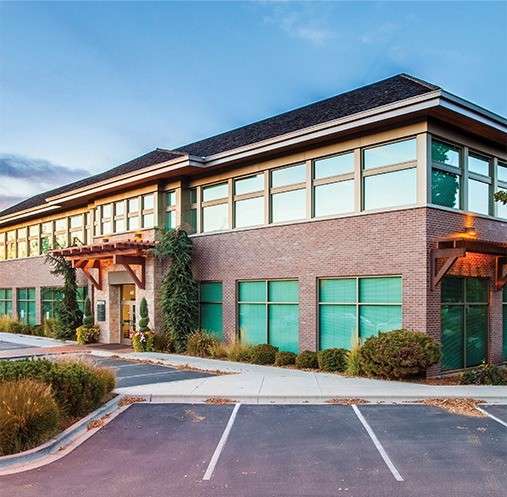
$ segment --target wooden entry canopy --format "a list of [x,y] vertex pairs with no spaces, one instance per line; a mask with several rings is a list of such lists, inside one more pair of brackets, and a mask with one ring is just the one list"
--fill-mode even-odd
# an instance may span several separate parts
[[[432,276],[432,290],[436,287],[448,272],[457,259],[464,256],[468,253],[472,253],[488,255],[495,257],[495,287],[497,291],[501,290],[507,283],[507,244],[474,239],[457,239],[453,240],[445,240],[437,242],[436,248],[433,248],[431,252]],[[442,266],[438,267],[438,260],[443,260]]]
[[[86,277],[93,285],[98,290],[102,290],[103,282],[103,269],[112,264],[122,265],[132,278],[136,285],[141,289],[145,289],[145,267],[146,251],[154,247],[154,243],[134,240],[128,240],[119,242],[104,242],[97,244],[87,245],[54,250],[51,253],[56,256],[62,256],[71,261],[74,268],[82,270]],[[139,266],[141,275],[139,278],[132,266]],[[97,278],[90,273],[90,269],[97,269]]]

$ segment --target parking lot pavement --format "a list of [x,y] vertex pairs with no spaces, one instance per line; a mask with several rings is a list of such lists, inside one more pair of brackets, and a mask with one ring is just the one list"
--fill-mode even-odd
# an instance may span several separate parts
[[187,371],[169,367],[133,361],[128,361],[112,357],[104,358],[102,357],[86,356],[98,365],[108,367],[114,369],[117,377],[117,388],[129,387],[133,386],[157,383],[177,381],[207,377],[212,375],[208,373],[191,371]]
[[[44,495],[55,497],[134,497],[157,496],[186,497],[326,497],[344,496],[365,497],[473,497],[479,495],[504,497],[507,486],[507,429],[492,419],[456,416],[432,407],[420,406],[359,405],[359,415],[351,406],[331,405],[299,406],[247,405],[135,404],[67,456],[45,467],[11,476],[0,477],[0,497],[34,497]],[[397,481],[387,463],[386,456],[404,480]],[[369,429],[360,420],[361,415]]]
[[0,351],[7,350],[14,350],[19,349],[30,348],[29,346],[17,344],[15,343],[0,341]]
[[484,411],[493,416],[498,420],[506,425],[507,425],[507,405],[490,405],[488,406],[483,408]]

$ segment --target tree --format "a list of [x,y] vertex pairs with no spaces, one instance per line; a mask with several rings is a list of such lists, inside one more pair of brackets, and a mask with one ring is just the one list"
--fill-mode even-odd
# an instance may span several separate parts
[[148,307],[147,303],[146,298],[143,297],[140,304],[140,314],[139,327],[139,331],[145,333],[149,331],[150,331],[148,326],[149,324],[149,320]]
[[52,267],[51,274],[64,278],[63,295],[63,299],[57,304],[56,313],[60,322],[60,334],[59,338],[73,339],[77,328],[81,325],[83,316],[78,306],[77,299],[77,289],[76,270],[72,267],[71,263],[61,256],[54,256],[48,253],[46,256],[46,262]]
[[497,191],[499,192],[495,193],[495,199],[497,202],[501,202],[502,204],[507,205],[507,191]]
[[84,304],[84,306],[83,325],[87,327],[90,327],[94,325],[94,318],[92,310],[91,301],[89,297],[86,297]]
[[187,337],[198,327],[198,287],[192,273],[192,242],[184,229],[179,228],[167,231],[161,230],[161,236],[159,241],[152,251],[159,261],[166,261],[170,259],[171,264],[169,269],[163,278],[160,290],[160,298],[163,318],[164,332],[170,335],[174,343],[175,352],[184,352],[186,348]]

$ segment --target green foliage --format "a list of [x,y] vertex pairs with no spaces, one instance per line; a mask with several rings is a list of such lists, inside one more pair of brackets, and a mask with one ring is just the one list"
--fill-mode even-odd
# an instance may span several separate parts
[[62,414],[68,417],[82,417],[100,405],[101,403],[114,387],[115,379],[114,374],[106,368],[100,368],[84,361],[74,360],[51,361],[47,359],[35,359],[33,360],[0,361],[0,382],[24,379],[30,379],[40,381],[52,387],[53,394]]
[[164,333],[155,333],[153,337],[153,348],[155,352],[173,352],[173,346],[171,338],[168,334]]
[[425,372],[428,367],[438,362],[440,355],[440,348],[438,343],[427,334],[402,329],[384,333],[368,338],[361,348],[360,357],[360,368],[366,375],[390,379],[400,379],[420,375]]
[[213,349],[217,346],[218,342],[215,336],[209,333],[204,330],[197,330],[188,336],[186,350],[189,355],[200,357],[209,357],[213,354]]
[[460,380],[460,384],[465,385],[507,385],[507,376],[501,368],[493,364],[484,363],[475,368],[466,370],[461,376]]
[[43,330],[44,336],[51,338],[58,338],[61,333],[61,325],[60,321],[56,318],[46,318],[43,322]]
[[227,352],[227,356],[229,360],[237,362],[251,362],[252,348],[254,347],[248,344],[243,344],[239,342],[232,343],[234,344],[229,344],[226,348]]
[[154,350],[155,333],[150,331],[145,332],[137,331],[132,337],[132,347],[135,352],[153,352]]
[[296,367],[299,369],[318,369],[318,362],[317,353],[312,351],[306,350],[297,355],[295,362]]
[[296,354],[292,352],[281,351],[276,353],[274,365],[277,366],[286,366],[295,364],[296,356]]
[[250,360],[253,364],[264,365],[270,365],[274,364],[278,348],[273,346],[269,344],[259,344],[252,347]]
[[148,307],[146,299],[143,297],[140,303],[140,314],[139,327],[139,331],[144,332],[150,331],[149,330],[149,326],[148,328],[149,322]]
[[331,372],[343,372],[347,365],[347,361],[348,351],[344,349],[338,348],[330,348],[318,352],[318,363],[319,367],[322,371]]
[[91,301],[89,297],[87,296],[84,303],[83,325],[87,327],[92,327],[94,324],[94,316],[92,310]]
[[348,353],[347,358],[347,362],[346,366],[345,373],[350,376],[359,376],[361,373],[360,362],[360,358],[361,346],[358,340],[356,342]]
[[76,269],[72,267],[72,264],[63,257],[59,256],[54,256],[48,253],[46,256],[46,263],[50,265],[52,269],[50,270],[51,274],[61,277],[64,281],[64,285],[62,290],[63,296],[62,300],[58,302],[56,312],[61,325],[61,335],[57,338],[68,339],[73,339],[77,328],[82,324],[83,317],[78,305],[77,298],[77,292]]
[[161,283],[160,297],[164,326],[164,332],[169,333],[173,339],[175,351],[181,353],[185,351],[188,337],[198,326],[198,286],[192,275],[192,241],[184,230],[178,228],[170,231],[161,231],[161,238],[153,250],[156,257],[162,261],[170,261],[170,266]]
[[97,326],[88,326],[84,325],[76,328],[76,339],[79,344],[83,345],[88,344],[97,343],[100,337],[100,328]]
[[0,456],[6,455],[30,449],[47,440],[56,432],[59,421],[59,408],[53,397],[50,386],[43,383],[27,379],[0,382]]
[[507,191],[499,191],[495,193],[494,197],[497,202],[501,202],[502,204],[507,205]]

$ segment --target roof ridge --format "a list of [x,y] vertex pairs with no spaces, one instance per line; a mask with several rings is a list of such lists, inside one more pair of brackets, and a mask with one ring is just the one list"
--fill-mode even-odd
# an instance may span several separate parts
[[430,83],[424,80],[411,75],[406,73],[399,73],[398,76],[402,77],[425,86],[428,88],[433,90],[437,90],[441,89],[441,87],[432,83]]

